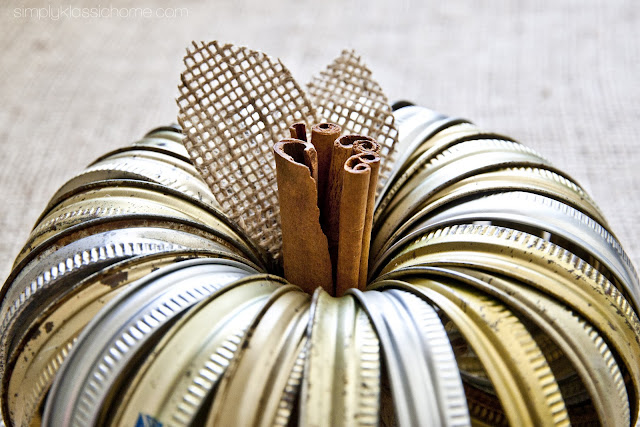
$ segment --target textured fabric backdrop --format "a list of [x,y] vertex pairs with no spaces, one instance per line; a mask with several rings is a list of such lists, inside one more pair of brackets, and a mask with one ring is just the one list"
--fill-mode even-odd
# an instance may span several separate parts
[[[583,185],[597,201],[637,267],[640,263],[640,195],[637,190],[640,183],[640,5],[635,1],[467,1],[348,1],[286,1],[200,1],[164,2],[162,11],[149,0],[100,2],[100,7],[149,7],[154,14],[184,15],[180,17],[123,17],[79,18],[63,16],[69,8],[95,7],[99,1],[71,0],[60,2],[4,0],[0,6],[0,92],[2,103],[0,110],[0,231],[0,280],[4,280],[14,259],[43,207],[58,187],[100,154],[132,142],[154,127],[175,121],[177,109],[174,99],[185,46],[193,39],[226,41],[247,45],[281,58],[301,82],[334,58],[345,47],[355,48],[365,59],[391,100],[408,99],[442,112],[467,117],[483,127],[510,135],[542,153]],[[25,7],[43,7],[39,18]]]

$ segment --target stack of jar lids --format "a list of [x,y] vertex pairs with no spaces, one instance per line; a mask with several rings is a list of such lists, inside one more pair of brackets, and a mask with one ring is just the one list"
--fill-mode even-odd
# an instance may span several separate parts
[[396,111],[407,151],[387,185],[376,210],[371,257],[371,290],[403,290],[426,300],[437,309],[452,344],[463,383],[471,418],[485,424],[538,425],[600,423],[606,425],[635,425],[638,421],[640,387],[640,326],[637,315],[640,301],[640,288],[635,270],[594,202],[573,179],[533,151],[504,136],[481,130],[466,120],[443,117],[417,106],[406,106]]
[[141,286],[139,279],[149,280],[155,270],[185,265],[184,260],[199,259],[212,270],[211,280],[179,293],[177,303],[188,307],[220,285],[251,273],[265,272],[270,269],[266,253],[260,250],[222,213],[213,196],[189,160],[178,128],[161,128],[151,132],[142,140],[129,147],[106,154],[64,185],[54,196],[42,214],[15,262],[13,269],[2,290],[0,352],[0,369],[2,373],[2,409],[6,419],[17,425],[38,424],[42,404],[57,371],[83,329],[109,301],[135,287]]
[[228,219],[188,159],[178,128],[160,128],[132,146],[105,155],[57,192],[36,225],[2,289],[0,359],[2,412],[7,425],[378,425],[561,425],[574,424],[637,425],[640,404],[640,287],[636,273],[595,203],[573,179],[531,150],[506,137],[483,131],[466,120],[447,117],[417,106],[403,104],[394,112],[400,131],[400,157],[376,207],[370,257],[370,284],[366,292],[354,290],[337,299],[318,289],[312,296],[278,277],[274,263]]

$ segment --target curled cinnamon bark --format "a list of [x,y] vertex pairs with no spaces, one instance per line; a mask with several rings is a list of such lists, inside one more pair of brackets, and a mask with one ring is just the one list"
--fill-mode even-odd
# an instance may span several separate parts
[[322,226],[328,240],[330,254],[334,273],[337,267],[337,256],[338,246],[340,206],[345,168],[345,163],[353,153],[353,144],[358,141],[363,140],[372,140],[371,138],[361,135],[344,135],[336,140],[333,146],[331,161],[327,183],[325,200],[322,205],[326,214],[323,217],[323,222]]
[[367,282],[369,256],[373,218],[377,185],[381,159],[377,152],[365,151],[358,155],[362,162],[370,166],[371,170],[367,195],[365,221],[364,223],[362,247],[362,255],[360,263],[358,289],[365,290]]
[[340,137],[341,129],[337,124],[329,123],[321,123],[313,126],[311,130],[311,142],[316,150],[318,158],[318,180],[319,206],[321,213],[321,222],[324,222],[325,213],[327,210],[325,206],[326,192],[328,187],[329,171],[331,163],[333,149],[335,141]]
[[379,154],[380,152],[380,144],[371,138],[357,141],[353,144],[353,154],[358,154],[367,152],[371,152]]
[[349,158],[344,165],[343,185],[339,209],[339,235],[336,280],[336,296],[341,296],[349,289],[358,287],[359,282],[361,259],[363,255],[362,248],[367,204],[368,190],[371,172],[371,166],[363,161],[360,154]]
[[307,141],[306,131],[306,127],[305,123],[301,122],[297,123],[292,124],[289,129],[290,133],[292,139],[298,139],[305,142]]
[[320,211],[318,207],[317,176],[318,167],[316,150],[311,143],[296,139],[284,139],[275,144],[274,149],[283,241],[283,263],[285,278],[311,294],[319,286],[329,293],[333,291],[332,268],[327,241],[320,226]]

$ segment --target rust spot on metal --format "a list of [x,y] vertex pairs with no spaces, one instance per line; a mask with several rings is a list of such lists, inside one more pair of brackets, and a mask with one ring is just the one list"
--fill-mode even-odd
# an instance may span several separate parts
[[54,323],[50,321],[46,323],[45,323],[44,327],[46,332],[49,333],[53,330],[54,324]]
[[117,287],[128,279],[128,271],[118,271],[118,272],[111,275],[103,279],[103,283],[107,285],[112,288],[116,288]]
[[38,338],[40,336],[41,332],[40,328],[32,328],[27,334],[25,337],[25,338],[24,342],[27,343],[32,340],[34,340]]

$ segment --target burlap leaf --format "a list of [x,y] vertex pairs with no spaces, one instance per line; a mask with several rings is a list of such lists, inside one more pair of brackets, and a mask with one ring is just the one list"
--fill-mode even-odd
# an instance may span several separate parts
[[308,85],[309,95],[316,108],[325,121],[336,123],[342,127],[343,134],[350,133],[367,135],[377,140],[381,146],[381,165],[378,186],[378,195],[386,182],[394,163],[396,153],[395,146],[398,136],[394,118],[388,99],[379,85],[373,78],[370,70],[353,50],[344,50],[325,70],[314,76]]
[[262,247],[278,259],[281,249],[281,236],[273,144],[281,139],[289,136],[288,128],[295,122],[306,122],[310,127],[316,120],[314,108],[302,89],[281,62],[261,52],[229,44],[221,45],[215,41],[208,43],[193,43],[184,59],[185,69],[181,75],[180,94],[177,100],[180,109],[178,120],[185,134],[184,143],[193,161],[224,211],[235,221]]

